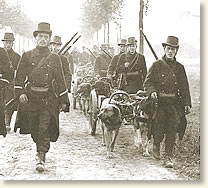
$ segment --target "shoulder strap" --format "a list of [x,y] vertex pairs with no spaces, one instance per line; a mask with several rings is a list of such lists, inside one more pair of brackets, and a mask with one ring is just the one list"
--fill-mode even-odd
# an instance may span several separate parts
[[37,67],[34,68],[31,72],[29,76],[30,78],[34,73],[35,72],[41,67],[46,64],[48,60],[52,54],[51,51],[47,57],[43,57],[38,64]]
[[[139,55],[137,52],[136,55],[133,59],[130,64],[131,68],[127,71],[127,73],[131,71],[134,67],[138,59]],[[131,67],[131,65],[132,65],[132,66]]]

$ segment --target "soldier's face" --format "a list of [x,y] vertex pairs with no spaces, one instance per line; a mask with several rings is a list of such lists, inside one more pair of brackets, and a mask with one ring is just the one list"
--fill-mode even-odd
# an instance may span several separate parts
[[170,46],[166,45],[164,48],[165,54],[168,59],[172,59],[176,56],[177,50],[177,48]]
[[125,53],[127,48],[126,45],[120,45],[120,51],[121,53]]
[[61,47],[61,45],[57,44],[51,44],[50,47],[51,45],[51,49],[52,51],[57,53],[60,49]]
[[50,35],[46,33],[38,33],[36,37],[37,45],[37,46],[41,47],[45,47],[49,46],[50,40]]
[[4,41],[3,44],[4,44],[4,48],[7,50],[11,50],[13,46],[14,42],[12,41]]
[[128,51],[132,54],[134,54],[136,51],[136,45],[130,44],[132,45],[128,45]]

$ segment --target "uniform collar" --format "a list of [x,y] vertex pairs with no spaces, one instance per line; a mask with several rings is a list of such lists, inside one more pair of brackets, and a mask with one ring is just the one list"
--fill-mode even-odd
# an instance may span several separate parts
[[50,51],[48,47],[37,47],[33,50],[32,51],[31,57],[32,55],[32,57],[37,56],[45,56],[49,55]]

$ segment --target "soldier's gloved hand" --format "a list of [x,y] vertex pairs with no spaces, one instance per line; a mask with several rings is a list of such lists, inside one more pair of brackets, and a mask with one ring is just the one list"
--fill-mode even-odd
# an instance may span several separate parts
[[153,99],[157,99],[158,98],[157,93],[158,92],[153,92],[151,95],[152,100]]
[[28,103],[28,99],[26,94],[21,94],[19,98],[19,102],[22,104],[27,104]]
[[190,112],[190,106],[185,106],[185,115],[189,114]]

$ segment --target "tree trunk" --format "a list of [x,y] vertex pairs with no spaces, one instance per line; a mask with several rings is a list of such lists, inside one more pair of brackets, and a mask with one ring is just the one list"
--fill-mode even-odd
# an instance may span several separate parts
[[139,51],[142,55],[144,52],[144,39],[142,34],[140,30],[141,29],[143,29],[143,16],[144,4],[144,0],[140,0],[140,4],[139,19],[139,31],[140,35],[139,36],[140,40],[139,43],[140,41],[139,46]]
[[109,29],[110,31],[109,25],[110,27],[109,20],[107,23],[107,42],[109,45],[110,39],[110,32]]
[[104,24],[104,44],[106,41],[105,37],[106,33],[106,24]]

